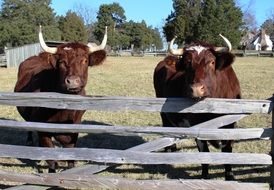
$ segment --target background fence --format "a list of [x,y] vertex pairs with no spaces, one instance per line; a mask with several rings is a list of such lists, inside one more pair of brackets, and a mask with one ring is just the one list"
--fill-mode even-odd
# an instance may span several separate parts
[[[34,55],[38,55],[42,50],[39,43],[35,43],[37,44],[31,44],[20,47],[13,48],[9,49],[6,50],[6,54],[1,54],[0,57],[0,67],[18,67],[21,62],[22,62],[29,57]],[[133,53],[129,51],[118,51],[120,52],[116,52],[108,53],[108,56],[136,56],[140,57],[147,56],[166,56],[168,52],[164,51],[146,52],[137,53],[137,52]],[[240,57],[247,56],[257,56],[257,57],[261,56],[268,57],[272,57],[274,56],[274,52],[272,51],[267,51],[247,50],[234,50],[233,53],[237,56],[242,56]],[[53,41],[51,44],[52,45]]]
[[273,57],[274,55],[274,51],[263,51],[259,50],[261,51],[255,50],[233,50],[233,53],[237,56],[242,56],[240,57],[246,56],[250,56],[265,57]]
[[8,68],[11,67],[18,67],[20,63],[27,59],[28,58],[32,56],[37,55],[42,51],[42,48],[41,48],[39,43],[35,43],[35,44],[24,45],[24,46],[8,49],[6,51],[6,63]]
[[[170,153],[160,153],[156,151],[173,144],[183,138],[189,137],[210,140],[272,139],[271,155],[274,153],[273,132],[274,125],[273,106],[273,98],[266,100],[248,100],[244,99],[240,100],[230,99],[207,99],[198,102],[187,99],[177,98],[144,98],[122,97],[88,97],[50,93],[0,93],[0,104],[14,106],[34,106],[63,109],[91,110],[112,111],[132,110],[137,111],[183,113],[220,113],[225,115],[189,128],[159,127],[106,126],[98,125],[85,125],[75,124],[71,125],[12,121],[8,120],[0,120],[0,127],[31,131],[66,132],[107,133],[116,134],[139,134],[156,134],[160,136],[158,139],[124,150],[96,149],[86,148],[62,149],[58,149],[35,147],[29,147],[10,145],[0,145],[0,157],[7,158],[18,158],[34,160],[87,160],[100,164],[98,165],[86,165],[82,167],[70,169],[56,174],[21,174],[0,170],[0,180],[6,181],[20,182],[35,185],[57,186],[73,188],[107,188],[130,189],[187,189],[191,190],[198,189],[235,189],[239,190],[244,189],[268,189],[268,184],[230,182],[217,180],[188,180],[180,179],[176,180],[172,179],[160,180],[136,180],[107,176],[92,175],[116,164],[220,164],[251,165],[271,165],[271,175],[269,179],[270,186],[273,190],[274,178],[274,168],[271,156],[267,154],[247,153],[219,153],[215,152],[207,153],[190,152]],[[237,121],[253,113],[262,114],[268,113],[272,112],[272,128],[228,129],[218,129],[221,127]],[[27,186],[19,186],[11,189],[23,189]],[[48,187],[43,186],[39,189],[47,189]]]

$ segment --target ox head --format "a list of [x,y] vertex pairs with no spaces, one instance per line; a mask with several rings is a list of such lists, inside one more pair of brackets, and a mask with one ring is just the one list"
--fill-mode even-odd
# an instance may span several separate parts
[[93,45],[87,44],[87,45],[79,43],[68,43],[62,44],[57,47],[48,47],[45,42],[42,33],[40,25],[39,36],[39,41],[42,48],[47,54],[49,58],[50,63],[58,75],[57,80],[58,91],[65,93],[69,93],[76,94],[80,93],[84,88],[86,86],[88,74],[88,66],[92,66],[97,65],[102,63],[106,57],[106,53],[104,50],[107,40],[107,28],[106,26],[104,38],[102,42],[99,46],[92,44]]
[[175,37],[171,42],[169,46],[170,53],[174,55],[181,56],[181,58],[176,65],[176,70],[185,72],[185,80],[187,88],[186,91],[187,96],[192,98],[199,99],[207,97],[217,97],[219,96],[218,92],[221,81],[217,81],[222,77],[220,77],[227,68],[230,67],[234,60],[234,56],[231,52],[231,43],[224,36],[220,35],[227,45],[227,47],[214,47],[208,44],[202,43],[198,43],[192,44],[182,49],[172,49],[173,41],[174,43]]

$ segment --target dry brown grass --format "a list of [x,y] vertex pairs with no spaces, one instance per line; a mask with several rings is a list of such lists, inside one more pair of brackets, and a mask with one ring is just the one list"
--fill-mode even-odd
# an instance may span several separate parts
[[[89,94],[94,95],[117,96],[154,97],[154,93],[152,81],[153,69],[163,57],[108,57],[104,64],[90,69],[89,74],[89,81],[86,89]],[[234,67],[241,83],[243,98],[252,99],[265,99],[271,97],[274,92],[274,58],[268,58],[246,57],[244,58],[237,58]],[[128,165],[124,165],[104,172],[100,175],[116,175],[139,179],[162,178],[200,178],[200,166],[179,165],[173,166],[147,166],[143,167]],[[130,112],[107,112],[87,111],[83,118],[85,122],[94,121],[116,125],[137,126],[158,126],[162,124],[158,113]],[[98,135],[86,134],[81,134],[79,141],[78,146],[120,149],[125,149],[152,139],[153,137],[124,137],[102,134]],[[269,175],[268,168],[264,166],[236,166],[234,169],[237,179],[241,181],[256,182],[266,182]],[[21,172],[34,172],[37,168],[44,169],[44,162],[29,162],[24,160],[10,159],[0,159],[0,168]],[[235,143],[234,152],[248,152],[267,153],[270,149],[270,145],[269,141],[245,141]],[[9,69],[0,68],[0,91],[12,92],[16,81],[17,69],[13,68]],[[269,115],[253,115],[239,122],[239,127],[269,127],[271,124],[271,119]],[[0,143],[24,144],[26,132],[1,130]],[[0,118],[22,120],[14,107],[0,106]],[[223,167],[216,166],[212,166],[210,171],[211,175],[210,177],[215,179],[219,178],[223,179]],[[185,151],[197,151],[193,139],[186,142],[188,143],[181,144]]]

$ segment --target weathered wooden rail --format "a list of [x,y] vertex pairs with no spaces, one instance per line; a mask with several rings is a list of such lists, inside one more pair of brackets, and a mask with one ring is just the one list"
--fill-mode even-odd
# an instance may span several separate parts
[[268,113],[272,112],[273,106],[271,100],[226,99],[206,99],[202,101],[192,101],[188,99],[178,98],[146,98],[124,97],[84,96],[79,96],[54,93],[0,93],[0,104],[14,106],[27,106],[32,107],[37,106],[42,107],[64,109],[89,110],[110,111],[121,111],[130,110],[137,111],[160,112],[183,113],[209,113],[232,114]]
[[[0,157],[29,159],[32,160],[87,160],[98,164],[94,165],[86,165],[82,167],[70,169],[57,174],[21,174],[4,171],[0,171],[0,180],[19,182],[35,185],[57,186],[73,188],[84,188],[137,189],[187,189],[191,190],[198,189],[235,189],[239,190],[244,189],[268,189],[267,184],[229,182],[213,180],[187,180],[183,179],[175,180],[131,180],[122,178],[98,176],[94,174],[106,169],[109,165],[122,164],[226,164],[271,165],[271,174],[269,182],[271,188],[273,189],[274,179],[274,169],[271,155],[274,155],[273,130],[274,126],[273,122],[274,118],[273,113],[273,98],[268,100],[252,100],[212,99],[207,99],[198,102],[185,99],[167,98],[143,98],[121,97],[87,97],[68,95],[53,93],[0,93],[0,104],[12,106],[35,106],[51,108],[86,110],[117,111],[123,111],[132,110],[153,112],[196,113],[220,113],[225,115],[189,128],[159,127],[142,126],[144,127],[120,126],[88,125],[74,125],[22,122],[6,120],[0,120],[0,127],[21,130],[57,132],[75,132],[98,133],[105,133],[129,135],[140,135],[153,134],[164,136],[160,138],[126,150],[93,149],[87,148],[63,149],[55,149],[36,147],[30,147],[10,145],[0,145]],[[209,140],[232,140],[263,139],[272,140],[272,154],[240,153],[188,153],[184,152],[176,153],[157,153],[156,151],[168,146],[178,141],[188,137]],[[218,129],[221,127],[237,121],[253,113],[268,114],[272,111],[272,128],[256,128]],[[18,186],[11,189],[25,189],[32,186]],[[48,189],[44,186],[39,186],[39,189]]]

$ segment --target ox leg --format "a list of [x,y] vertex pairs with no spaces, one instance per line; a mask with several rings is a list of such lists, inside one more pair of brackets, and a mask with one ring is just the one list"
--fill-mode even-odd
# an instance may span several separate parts
[[[231,153],[232,151],[233,142],[232,140],[228,140],[226,141],[221,141],[222,143],[222,152],[226,152]],[[225,166],[225,180],[234,180],[234,176],[233,174],[231,165],[227,164],[223,166]],[[236,123],[235,123],[222,127],[225,128],[234,128],[236,127]]]
[[[232,170],[232,168],[230,164],[226,164],[224,165],[225,167],[225,180],[234,180],[234,176]],[[232,147],[233,141],[229,140],[231,141],[222,141],[223,149],[222,147],[222,152],[226,152],[231,153],[232,151]]]
[[26,143],[27,146],[33,146],[34,144],[33,140],[33,136],[31,135],[33,135],[32,131],[28,131]]
[[[54,148],[54,146],[51,136],[47,133],[40,132],[38,133],[39,139],[39,145],[42,147],[47,147]],[[56,171],[56,167],[58,167],[57,162],[53,160],[48,160],[46,161],[47,163],[49,168],[48,171],[50,173],[55,173]]]
[[[61,143],[64,148],[73,148],[77,145],[76,144],[78,138],[78,134],[76,133],[68,133],[64,134],[59,134],[55,136],[55,139]],[[75,161],[73,160],[69,160],[67,161],[68,167],[69,169],[74,167],[75,165]]]
[[[196,141],[199,152],[209,152],[209,150],[208,146],[207,141],[201,140],[196,139]],[[209,179],[209,175],[208,170],[209,165],[207,164],[202,164],[202,178],[205,179]]]
[[165,114],[167,113],[160,113],[162,121],[163,126],[166,127],[172,127],[173,126],[169,120],[167,115]]

